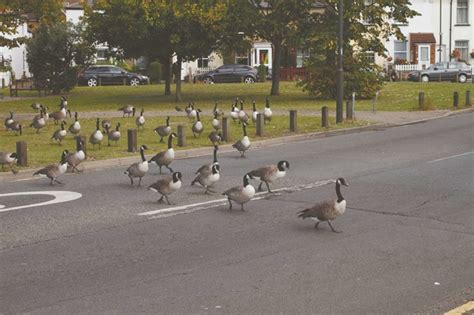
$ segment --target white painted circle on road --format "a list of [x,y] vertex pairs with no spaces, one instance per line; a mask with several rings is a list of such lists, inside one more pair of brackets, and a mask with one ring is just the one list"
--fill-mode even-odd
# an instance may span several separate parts
[[14,196],[37,195],[49,195],[54,197],[54,199],[44,202],[12,207],[7,207],[3,205],[0,205],[0,212],[4,212],[22,209],[27,208],[43,206],[71,201],[81,198],[82,194],[76,192],[66,191],[32,191],[28,192],[22,192],[12,193],[0,194],[0,199],[1,197]]

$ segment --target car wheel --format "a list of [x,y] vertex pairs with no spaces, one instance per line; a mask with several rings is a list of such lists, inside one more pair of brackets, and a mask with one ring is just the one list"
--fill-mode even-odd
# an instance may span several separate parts
[[87,85],[90,87],[96,87],[98,82],[97,83],[97,79],[95,78],[91,78],[87,80]]
[[428,75],[424,75],[421,77],[421,81],[424,82],[429,82],[429,76]]
[[459,83],[463,83],[467,82],[467,76],[464,74],[460,74],[458,77],[458,81]]
[[247,76],[246,78],[245,76],[244,83],[253,83],[255,82],[254,78],[253,78],[249,76]]
[[213,82],[212,78],[208,77],[206,77],[203,79],[203,83],[206,84],[214,84],[214,80]]
[[137,78],[131,78],[130,81],[130,86],[139,86],[140,84],[140,80]]

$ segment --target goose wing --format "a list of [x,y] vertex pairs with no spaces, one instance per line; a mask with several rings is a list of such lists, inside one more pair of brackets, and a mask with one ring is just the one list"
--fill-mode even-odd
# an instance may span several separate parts
[[172,180],[172,178],[171,176],[159,180],[153,184],[148,187],[151,190],[158,192],[162,194],[167,194],[171,193],[170,185],[169,185]]
[[57,164],[51,164],[41,169],[34,173],[34,175],[44,175],[50,177],[56,177],[59,173],[59,164],[55,163]]
[[278,171],[278,167],[275,165],[269,165],[254,170],[249,173],[254,177],[260,178],[262,180],[266,180],[270,179],[272,174],[276,173]]
[[160,152],[153,156],[150,160],[150,162],[154,161],[155,162],[159,160],[164,157],[164,156],[166,152],[167,151],[164,151]]
[[210,170],[212,166],[213,165],[209,163],[209,164],[202,165],[195,173],[195,174],[199,174],[204,172],[206,171],[210,171]]
[[334,201],[330,200],[326,200],[318,203],[313,206],[313,207],[305,209],[297,213],[298,217],[301,217],[302,219],[309,218],[316,218],[321,221],[326,221],[324,220],[332,219],[331,213],[334,211]]
[[243,188],[242,186],[236,186],[226,190],[223,194],[223,195],[227,195],[229,198],[234,199],[237,197],[239,197],[241,195]]

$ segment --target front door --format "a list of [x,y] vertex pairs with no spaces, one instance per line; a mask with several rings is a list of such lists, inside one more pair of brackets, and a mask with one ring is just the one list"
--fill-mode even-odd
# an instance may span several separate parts
[[420,68],[425,69],[429,67],[430,65],[430,45],[426,44],[419,44],[418,47],[418,64],[422,67]]

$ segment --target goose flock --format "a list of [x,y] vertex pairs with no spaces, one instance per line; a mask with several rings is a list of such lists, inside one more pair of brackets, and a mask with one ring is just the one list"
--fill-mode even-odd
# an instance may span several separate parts
[[[170,116],[166,116],[166,123],[153,130],[160,138],[161,144],[167,136],[167,149],[157,153],[147,160],[144,152],[150,149],[145,145],[139,146],[140,160],[130,165],[123,173],[128,176],[131,186],[138,180],[137,186],[141,186],[142,180],[150,171],[150,165],[157,164],[160,175],[164,166],[170,173],[147,187],[151,191],[157,192],[160,196],[158,202],[166,202],[170,204],[169,196],[183,188],[183,173],[174,170],[171,166],[175,158],[175,152],[173,146],[173,141],[177,136],[170,126]],[[279,179],[284,178],[290,167],[290,163],[284,159],[273,165],[268,165],[256,168],[245,173],[242,178],[242,185],[235,186],[221,193],[227,198],[230,211],[234,204],[240,205],[242,212],[245,206],[265,184],[268,193],[272,193],[270,185]],[[218,149],[223,140],[221,130],[222,124],[220,119],[224,114],[216,102],[212,111],[212,130],[208,137],[213,146],[213,161],[198,168],[194,175],[194,179],[190,183],[191,187],[198,184],[204,189],[204,194],[213,194],[218,193],[215,188],[222,179],[221,166],[218,161]],[[62,96],[58,111],[48,114],[47,107],[35,102],[30,106],[39,113],[33,119],[30,126],[40,132],[50,118],[61,127],[53,133],[51,138],[60,145],[68,132],[73,135],[77,135],[82,131],[77,112],[74,113],[74,122],[66,129],[66,118],[71,116],[71,112],[67,107],[67,99]],[[321,221],[326,221],[333,232],[337,232],[330,222],[345,212],[346,202],[341,193],[341,185],[348,186],[344,178],[340,177],[335,181],[337,200],[328,200],[320,202],[311,207],[298,212],[297,216],[303,219],[308,218],[316,221],[316,230]],[[77,167],[86,159],[85,144],[81,139],[77,141],[77,151],[62,150],[59,162],[48,165],[33,174],[49,178],[49,185],[63,184],[58,178],[67,172],[83,172]],[[243,99],[235,98],[228,116],[242,126],[242,138],[232,144],[233,148],[239,152],[241,157],[245,159],[245,153],[251,148],[251,142],[246,129],[249,123],[256,123],[258,112],[255,100],[252,101],[252,112],[250,116],[245,112]],[[90,134],[89,141],[94,147],[98,144],[99,150],[106,135],[109,147],[111,142],[117,143],[121,137],[119,122],[113,128],[111,120],[96,118],[96,130]],[[194,121],[191,127],[194,137],[200,137],[204,130],[200,115],[202,111],[191,102],[184,110],[176,106],[176,111],[183,112],[186,117]],[[7,165],[14,174],[18,172],[14,167],[18,158],[17,154],[13,152],[0,152],[0,163],[3,171]],[[22,126],[14,117],[14,112],[10,112],[4,123],[6,130],[22,134]],[[265,107],[262,112],[265,123],[270,123],[273,114],[267,97]],[[117,109],[123,113],[122,117],[134,117],[136,110],[131,104]],[[143,128],[145,123],[144,109],[141,109],[140,114],[135,120],[137,128]],[[257,189],[251,184],[251,179],[260,181]]]

